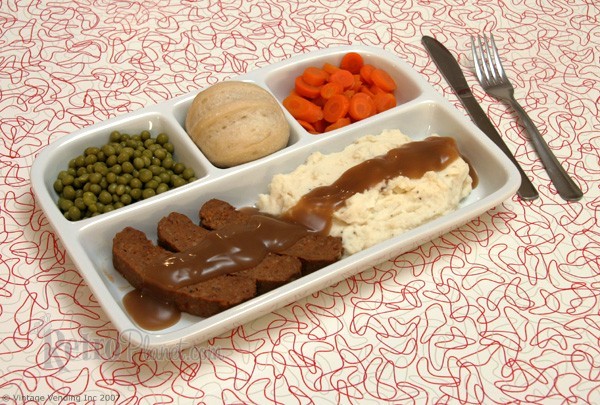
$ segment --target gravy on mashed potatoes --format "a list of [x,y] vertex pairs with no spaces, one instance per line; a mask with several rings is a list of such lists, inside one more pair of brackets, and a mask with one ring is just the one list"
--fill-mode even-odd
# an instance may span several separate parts
[[286,216],[315,230],[342,237],[346,255],[355,253],[413,228],[456,209],[460,201],[471,192],[473,181],[470,175],[470,167],[461,157],[453,139],[434,136],[422,141],[413,141],[398,130],[385,130],[381,134],[363,136],[340,152],[325,155],[319,152],[313,153],[304,164],[288,174],[279,174],[273,177],[268,194],[260,194],[257,206],[260,211],[277,216]]

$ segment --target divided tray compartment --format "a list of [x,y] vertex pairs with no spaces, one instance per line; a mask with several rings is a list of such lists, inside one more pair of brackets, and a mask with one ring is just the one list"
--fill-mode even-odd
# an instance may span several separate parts
[[[251,82],[269,90],[280,103],[292,88],[294,78],[308,66],[320,66],[325,62],[337,64],[345,52],[354,51],[360,53],[367,63],[386,69],[396,80],[398,105],[392,109],[346,127],[320,135],[308,134],[284,108],[291,130],[290,140],[285,148],[261,159],[230,168],[218,168],[208,161],[186,133],[184,126],[186,113],[198,91],[90,126],[53,142],[36,157],[31,172],[32,186],[37,199],[75,264],[100,304],[119,332],[134,344],[147,348],[182,348],[201,342],[297,300],[439,236],[494,207],[514,194],[521,182],[517,170],[498,148],[476,127],[429,85],[425,79],[399,58],[381,49],[363,46],[345,46],[322,50],[291,58],[234,78]],[[212,198],[219,198],[237,207],[253,206],[259,194],[268,192],[268,185],[273,175],[292,171],[313,152],[329,153],[339,151],[360,137],[394,128],[398,129],[415,140],[423,139],[432,134],[453,137],[478,174],[479,184],[455,211],[403,234],[343,259],[320,270],[209,318],[201,318],[184,313],[177,324],[161,331],[147,331],[137,326],[124,309],[121,298],[133,288],[112,266],[111,248],[114,235],[128,225],[145,232],[150,239],[156,241],[156,227],[160,219],[174,211],[185,214],[198,224],[198,210],[204,202]],[[59,172],[67,166],[68,160],[82,153],[86,147],[104,145],[113,129],[132,134],[149,129],[154,137],[161,132],[167,133],[175,147],[175,159],[194,169],[198,180],[156,196],[96,217],[74,222],[65,219],[56,205],[58,197],[52,186]]]

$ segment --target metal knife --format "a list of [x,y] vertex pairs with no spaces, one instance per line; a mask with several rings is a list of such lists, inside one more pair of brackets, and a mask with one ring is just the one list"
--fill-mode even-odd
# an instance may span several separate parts
[[422,42],[426,50],[446,80],[452,88],[476,125],[501,149],[517,168],[521,176],[521,184],[517,194],[524,200],[532,200],[538,198],[539,194],[507,146],[502,139],[500,135],[473,95],[458,63],[454,57],[446,47],[434,38],[427,36],[422,36]]

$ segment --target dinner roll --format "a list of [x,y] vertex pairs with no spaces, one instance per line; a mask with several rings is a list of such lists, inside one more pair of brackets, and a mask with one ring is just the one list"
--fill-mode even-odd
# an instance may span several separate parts
[[186,115],[186,131],[209,160],[215,165],[221,167],[229,167],[252,161],[270,154],[285,147],[289,139],[289,125],[280,106],[270,93],[256,84],[238,81],[226,81],[214,85],[200,92],[195,98]]

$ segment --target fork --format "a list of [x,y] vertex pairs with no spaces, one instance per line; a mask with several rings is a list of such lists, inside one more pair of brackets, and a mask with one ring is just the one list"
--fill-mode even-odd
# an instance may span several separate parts
[[583,193],[566,172],[557,159],[526,112],[516,100],[514,96],[514,88],[505,74],[492,33],[489,39],[485,36],[477,38],[477,46],[474,37],[471,37],[471,45],[476,73],[478,80],[485,91],[492,96],[509,104],[519,116],[526,131],[551,180],[560,196],[567,201],[576,201],[582,198]]

